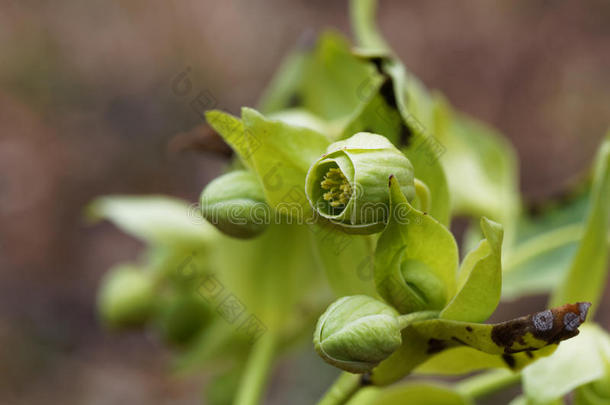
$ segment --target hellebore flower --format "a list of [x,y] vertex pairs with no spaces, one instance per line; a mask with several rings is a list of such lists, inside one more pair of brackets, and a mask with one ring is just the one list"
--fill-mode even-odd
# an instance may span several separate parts
[[269,208],[265,201],[264,193],[254,173],[243,170],[239,170],[222,175],[210,182],[202,192],[200,200],[202,216],[224,233],[235,238],[251,238],[257,236],[265,230],[268,223]]
[[399,348],[402,342],[401,331],[398,318],[399,314],[391,307],[386,304],[371,297],[363,295],[356,295],[341,298],[330,305],[324,314],[319,318],[314,336],[314,343],[316,351],[327,362],[346,371],[354,373],[365,373],[370,371]]
[[415,191],[413,167],[409,159],[405,156],[384,137],[376,134],[360,132],[345,140],[336,142],[330,145],[326,153],[310,167],[306,180],[306,195],[314,210],[323,217],[341,226],[343,230],[349,233],[366,234],[376,233],[382,230],[389,215],[389,195],[387,183],[390,175],[394,175],[408,200],[414,199]]

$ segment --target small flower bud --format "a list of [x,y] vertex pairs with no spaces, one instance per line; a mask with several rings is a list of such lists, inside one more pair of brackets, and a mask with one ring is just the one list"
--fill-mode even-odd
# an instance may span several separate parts
[[222,175],[209,183],[202,193],[200,199],[202,216],[224,233],[235,238],[252,238],[263,232],[267,225],[269,212],[269,208],[266,203],[263,191],[255,175],[249,171],[239,170]]
[[103,280],[98,295],[98,309],[103,321],[112,327],[130,327],[143,325],[148,319],[152,311],[154,302],[154,284],[148,274],[137,268],[127,265],[122,265],[109,270]]
[[330,144],[327,153],[311,166],[306,179],[306,193],[311,205],[319,215],[341,226],[343,230],[350,233],[369,234],[382,231],[389,215],[389,194],[387,182],[390,175],[394,175],[407,199],[412,200],[415,194],[413,167],[409,160],[383,136],[361,131],[348,139]]
[[317,352],[325,361],[343,370],[355,373],[365,373],[370,371],[399,348],[402,342],[401,333],[398,318],[399,314],[391,307],[386,304],[371,297],[363,295],[356,295],[341,298],[333,303],[319,319],[316,328],[313,341]]
[[179,345],[188,344],[204,327],[211,318],[211,313],[203,298],[196,296],[179,296],[171,299],[161,308],[158,322],[163,337],[165,341],[171,344]]

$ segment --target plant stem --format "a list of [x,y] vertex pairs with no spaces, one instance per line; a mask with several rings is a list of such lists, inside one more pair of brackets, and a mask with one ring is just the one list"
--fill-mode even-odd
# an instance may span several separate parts
[[414,312],[409,314],[400,315],[398,319],[399,319],[399,324],[401,330],[406,328],[412,323],[425,320],[438,318],[440,312],[436,311],[422,311],[418,312]]
[[342,405],[347,403],[358,391],[362,386],[362,375],[343,372],[329,389],[318,403],[318,405]]
[[521,374],[502,369],[500,369],[477,375],[459,382],[456,387],[459,392],[474,399],[485,396],[515,384],[519,382]]
[[254,345],[249,356],[244,372],[239,385],[237,394],[234,401],[235,405],[255,405],[259,403],[272,363],[276,346],[276,340],[272,333],[268,331],[259,338]]

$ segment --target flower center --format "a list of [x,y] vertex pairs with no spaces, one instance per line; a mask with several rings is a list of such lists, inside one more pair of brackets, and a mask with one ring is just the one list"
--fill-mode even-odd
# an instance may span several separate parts
[[324,200],[328,201],[331,207],[336,208],[343,208],[349,200],[352,194],[352,189],[347,179],[339,168],[330,168],[324,177],[323,181],[321,183],[321,187],[325,190],[329,190],[323,194]]

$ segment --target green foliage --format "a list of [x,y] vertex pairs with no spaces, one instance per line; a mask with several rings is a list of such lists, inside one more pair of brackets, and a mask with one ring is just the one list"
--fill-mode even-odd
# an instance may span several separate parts
[[125,232],[154,246],[171,246],[185,248],[204,246],[212,241],[216,232],[209,223],[197,223],[196,218],[185,202],[173,198],[157,196],[144,197],[128,196],[110,196],[96,199],[88,208],[88,216],[94,220],[108,219]]
[[[351,15],[358,48],[335,31],[322,34],[312,48],[300,46],[287,58],[261,100],[258,111],[244,106],[239,118],[217,110],[205,112],[207,122],[235,152],[234,170],[212,181],[202,193],[200,207],[167,197],[100,197],[88,207],[92,219],[105,219],[146,244],[146,250],[135,262],[112,269],[103,280],[98,297],[99,314],[108,325],[149,327],[176,349],[175,369],[182,372],[207,371],[214,382],[206,394],[210,403],[258,404],[275,360],[310,337],[315,324],[314,347],[326,362],[355,374],[344,373],[321,400],[320,405],[413,403],[470,405],[477,397],[523,380],[523,394],[513,404],[552,404],[573,390],[576,405],[608,403],[610,396],[610,337],[596,324],[582,325],[590,306],[595,310],[602,296],[608,262],[610,207],[610,137],[606,137],[596,158],[590,193],[534,217],[520,207],[516,156],[509,142],[496,131],[454,109],[440,93],[430,90],[401,64],[375,26],[375,0],[351,0]],[[550,293],[553,308],[499,323],[485,324],[502,299],[542,292]],[[385,387],[411,374],[460,375],[487,369],[494,370],[448,386],[417,382]],[[454,214],[467,217],[472,223],[461,246],[465,254],[461,262],[455,237],[450,231]],[[374,204],[382,211],[366,212],[366,204]]]
[[600,300],[605,283],[608,264],[609,249],[608,245],[608,230],[610,222],[610,133],[600,147],[594,167],[594,174],[589,211],[583,235],[577,251],[564,281],[554,292],[551,299],[551,305],[561,302],[572,302],[580,300],[592,302],[594,311]]
[[[523,373],[523,388],[527,398],[531,402],[544,404],[562,397],[574,389],[584,385],[589,385],[583,390],[587,391],[593,387],[589,384],[602,379],[609,374],[608,363],[610,359],[608,352],[610,338],[607,333],[595,325],[582,326],[581,335],[576,339],[568,341],[559,346],[554,355],[541,360],[526,368]],[[610,397],[606,395],[606,402]]]

